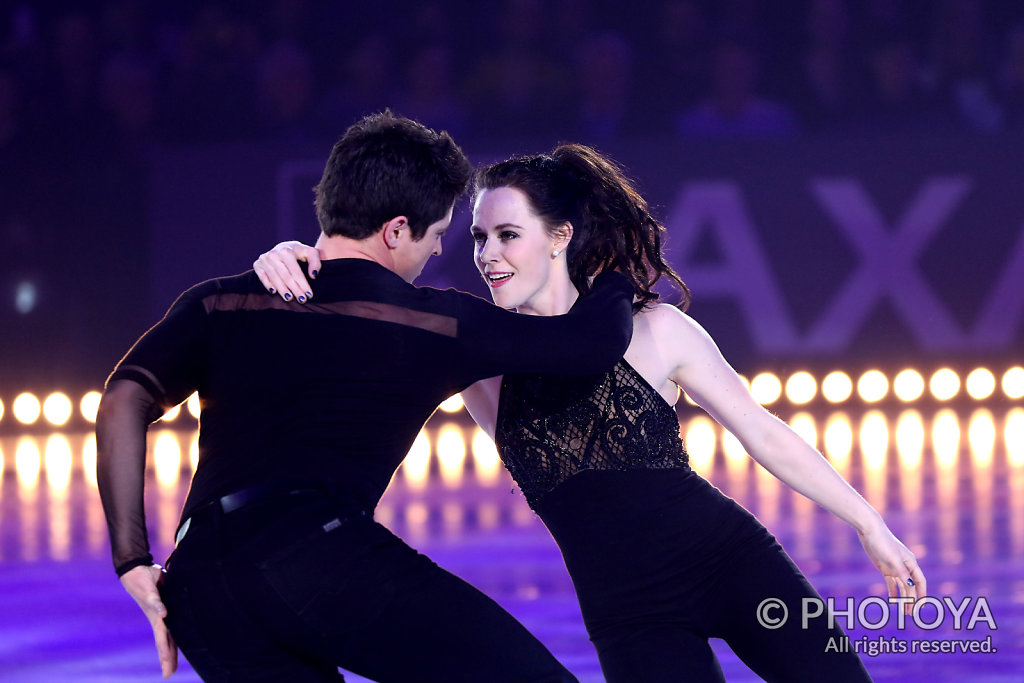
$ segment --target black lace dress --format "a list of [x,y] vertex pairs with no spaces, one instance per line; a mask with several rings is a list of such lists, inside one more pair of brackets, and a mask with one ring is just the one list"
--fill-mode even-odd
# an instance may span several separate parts
[[766,680],[842,680],[870,680],[856,656],[824,651],[830,638],[842,639],[842,631],[813,623],[810,628],[763,629],[755,620],[757,605],[767,597],[783,598],[791,611],[816,593],[772,536],[752,515],[690,469],[675,410],[625,359],[605,374],[587,377],[544,375],[505,375],[502,387],[495,438],[500,455],[530,504],[546,524],[560,548],[578,595],[584,620],[608,681],[723,680],[707,638],[723,637],[743,660]]

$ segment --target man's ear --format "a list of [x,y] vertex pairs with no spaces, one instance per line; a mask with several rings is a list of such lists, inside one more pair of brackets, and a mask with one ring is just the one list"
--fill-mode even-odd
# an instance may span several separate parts
[[396,216],[385,223],[382,227],[382,235],[386,245],[390,249],[398,248],[402,240],[411,237],[408,220],[406,216]]

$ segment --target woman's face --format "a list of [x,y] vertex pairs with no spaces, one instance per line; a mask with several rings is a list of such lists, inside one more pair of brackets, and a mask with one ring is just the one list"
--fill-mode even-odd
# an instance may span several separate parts
[[[543,221],[536,215],[526,195],[516,188],[503,187],[482,191],[477,197],[474,207],[471,231],[475,244],[474,261],[490,290],[494,303],[503,308],[531,308],[544,298],[553,277],[563,276],[568,280],[564,251],[568,241],[550,233]],[[563,253],[558,259],[551,256],[555,249],[561,249]]]

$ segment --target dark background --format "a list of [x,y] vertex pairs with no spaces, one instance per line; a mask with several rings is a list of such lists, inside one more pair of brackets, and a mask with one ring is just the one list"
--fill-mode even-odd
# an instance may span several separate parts
[[[598,0],[503,0],[495,3],[279,0],[248,2],[99,0],[91,2],[8,2],[0,5],[0,391],[95,388],[139,333],[158,319],[181,290],[199,279],[241,271],[280,238],[316,239],[310,192],[334,139],[358,116],[386,107],[452,133],[476,162],[489,161],[515,153],[545,151],[563,139],[591,144],[623,161],[669,228],[668,254],[695,291],[694,313],[740,369],[805,365],[857,367],[867,364],[1011,362],[1022,348],[1021,306],[1008,299],[1008,334],[987,336],[979,322],[1001,283],[1024,279],[1024,263],[1012,260],[1024,235],[1024,202],[1020,190],[1024,121],[1024,3],[975,0],[740,0],[627,3]],[[939,178],[960,178],[970,189],[916,258],[915,266],[956,325],[957,339],[931,334],[928,319],[912,330],[906,315],[885,296],[840,344],[812,349],[805,338],[859,266],[858,254],[813,196],[814,183],[839,178],[859,185],[892,230],[922,187]],[[753,310],[700,274],[727,261],[712,220],[687,253],[672,250],[687,239],[672,222],[682,196],[709,183],[723,183],[738,193],[797,339],[787,347],[767,342],[755,331],[775,313]],[[430,264],[421,282],[485,293],[469,264],[468,209],[461,205],[444,255]],[[735,290],[759,286],[740,272]]]

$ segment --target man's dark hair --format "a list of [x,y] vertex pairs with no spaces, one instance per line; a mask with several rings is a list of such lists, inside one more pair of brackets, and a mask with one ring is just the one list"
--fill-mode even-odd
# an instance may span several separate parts
[[365,117],[351,126],[334,145],[320,182],[314,189],[316,214],[324,235],[364,239],[380,229],[383,224],[397,216],[407,216],[413,240],[421,239],[430,225],[442,219],[454,202],[466,189],[473,169],[465,155],[447,132],[439,133],[411,120],[386,111]]

